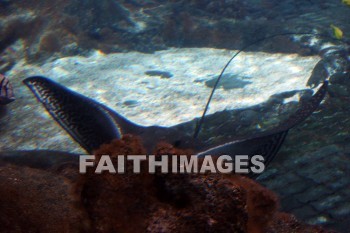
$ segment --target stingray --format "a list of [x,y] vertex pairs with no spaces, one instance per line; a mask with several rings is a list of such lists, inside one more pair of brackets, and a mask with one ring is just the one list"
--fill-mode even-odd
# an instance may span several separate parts
[[[324,81],[323,85],[319,89],[308,101],[303,103],[299,109],[286,120],[275,128],[267,132],[263,132],[240,140],[229,139],[221,141],[219,145],[209,148],[198,138],[189,136],[183,132],[178,125],[169,127],[153,126],[144,126],[136,124],[104,105],[92,99],[71,90],[64,86],[45,77],[39,76],[33,76],[24,80],[25,86],[26,84],[50,114],[69,134],[76,141],[90,154],[91,154],[103,144],[111,142],[112,140],[121,138],[124,134],[131,134],[139,136],[148,153],[151,153],[157,143],[161,141],[168,143],[181,148],[189,148],[193,150],[196,155],[201,157],[207,155],[218,156],[224,154],[233,155],[263,155],[265,166],[270,163],[280,148],[289,130],[304,120],[315,111],[324,97],[327,91],[328,81]],[[9,151],[0,153],[3,161],[11,162],[17,164],[37,168],[48,169],[64,162],[78,162],[78,156],[67,152],[37,150],[39,151]]]
[[[139,136],[148,153],[151,153],[158,142],[166,142],[179,148],[190,149],[198,156],[201,157],[208,155],[215,156],[219,156],[224,154],[233,156],[236,155],[262,155],[264,158],[265,168],[270,163],[278,152],[284,141],[288,133],[288,131],[303,121],[316,110],[326,94],[328,85],[328,81],[324,81],[316,93],[307,101],[303,102],[298,110],[287,119],[271,130],[259,133],[243,138],[236,138],[223,139],[216,145],[209,146],[203,141],[198,138],[199,133],[205,119],[205,115],[215,90],[224,72],[232,60],[242,51],[252,45],[278,35],[274,35],[257,41],[254,43],[237,52],[226,65],[219,76],[213,88],[202,116],[200,119],[192,137],[183,131],[181,126],[177,125],[169,127],[153,126],[143,126],[132,122],[112,109],[92,99],[73,91],[66,87],[46,77],[40,76],[35,76],[27,78],[22,82],[29,88],[50,114],[75,141],[79,143],[84,150],[89,154],[93,154],[95,150],[115,139],[119,139],[126,134],[130,134]],[[12,151],[0,152],[0,160],[32,167],[47,169],[67,161],[78,162],[80,156],[66,152],[43,150],[35,150],[33,151]],[[281,35],[295,35],[295,33],[286,33]]]

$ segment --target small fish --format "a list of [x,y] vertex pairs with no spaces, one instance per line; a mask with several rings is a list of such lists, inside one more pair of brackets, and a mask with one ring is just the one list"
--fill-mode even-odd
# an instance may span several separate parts
[[350,6],[350,0],[342,0],[342,3],[346,5]]
[[0,105],[5,105],[15,100],[15,98],[13,92],[13,88],[7,77],[4,76],[0,74]]
[[336,27],[336,26],[332,24],[330,25],[333,30],[333,34],[335,38],[340,39],[342,39],[343,38],[343,34],[342,30],[338,27]]

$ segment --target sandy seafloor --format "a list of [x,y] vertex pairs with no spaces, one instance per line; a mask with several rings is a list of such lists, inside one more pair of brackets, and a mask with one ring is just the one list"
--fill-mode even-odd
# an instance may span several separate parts
[[[144,125],[157,125],[168,126],[191,120],[201,115],[211,90],[204,82],[218,75],[235,51],[206,48],[189,48],[187,49],[172,49],[160,51],[150,54],[134,52],[110,54],[106,55],[98,51],[93,52],[90,57],[65,57],[47,63],[41,66],[26,64],[22,59],[6,74],[12,81],[17,100],[13,103],[7,106],[6,113],[3,112],[0,121],[1,150],[42,149],[55,149],[73,152],[82,152],[81,148],[61,129],[36,100],[31,92],[21,83],[24,78],[34,75],[41,75],[49,77],[69,88],[103,103],[134,122]],[[316,56],[302,57],[296,54],[275,54],[246,52],[241,54],[233,60],[226,73],[231,74],[231,80],[221,80],[227,84],[231,84],[236,88],[230,89],[219,88],[216,92],[210,107],[209,113],[226,109],[245,108],[266,101],[271,95],[287,91],[305,89],[307,81],[313,68],[320,58]],[[144,72],[156,70],[172,73],[171,79],[148,75]]]

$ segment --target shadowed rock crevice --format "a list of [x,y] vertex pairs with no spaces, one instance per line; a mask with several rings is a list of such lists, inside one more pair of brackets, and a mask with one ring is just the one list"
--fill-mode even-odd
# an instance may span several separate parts
[[[155,0],[143,2],[104,0],[97,3],[93,1],[60,1],[56,0],[49,3],[41,1],[11,1],[11,4],[5,4],[7,10],[0,12],[1,21],[0,30],[2,37],[0,47],[3,51],[21,38],[28,50],[24,50],[27,59],[32,62],[43,61],[52,56],[59,57],[70,55],[85,54],[92,49],[99,49],[106,53],[126,51],[133,51],[152,52],[170,47],[208,47],[232,49],[239,49],[261,38],[267,37],[277,33],[292,32],[317,32],[331,38],[329,22],[342,26],[343,30],[350,29],[342,15],[346,15],[346,9],[340,4],[331,3],[327,5],[321,1],[317,1],[311,6],[306,3],[288,1],[282,3],[278,1],[253,1],[249,2],[235,1],[202,2],[196,1],[163,1]],[[313,36],[307,36],[297,39],[291,39],[287,36],[269,40],[270,41],[248,50],[255,51],[294,53],[298,53],[302,55],[308,55],[317,53],[323,43],[330,39]],[[15,16],[25,16],[21,19],[13,22],[8,20],[10,12]],[[10,27],[21,29],[14,32],[6,29]]]

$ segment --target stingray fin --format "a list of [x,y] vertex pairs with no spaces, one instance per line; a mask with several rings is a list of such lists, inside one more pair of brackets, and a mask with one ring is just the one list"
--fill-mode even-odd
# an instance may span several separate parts
[[[221,145],[204,151],[197,154],[198,157],[202,157],[208,155],[220,156],[221,155],[228,155],[233,158],[237,155],[246,155],[250,158],[255,155],[259,155],[263,156],[265,166],[267,166],[273,159],[279,150],[283,143],[288,133],[288,130],[264,136],[251,138],[250,139],[234,141],[227,143]],[[254,176],[254,173],[249,175]]]
[[328,82],[329,81],[325,80],[322,85],[314,95],[307,102],[303,103],[299,109],[286,120],[279,125],[281,126],[276,127],[273,131],[277,132],[280,131],[287,130],[299,124],[312,114],[319,106],[321,102],[324,98],[327,92],[328,88]]
[[98,102],[72,91],[65,87],[47,78],[39,76],[35,76],[27,78],[23,81],[35,95],[37,99],[41,102],[54,119],[68,132],[72,138],[80,144],[87,152],[91,153],[105,143],[108,143],[114,139],[121,137],[117,123],[113,118]]
[[[283,143],[287,135],[289,130],[306,119],[309,116],[316,110],[323,99],[327,91],[328,83],[326,80],[323,84],[319,89],[311,98],[308,102],[304,103],[300,108],[285,121],[277,127],[269,132],[265,132],[247,139],[239,140],[230,142],[214,147],[202,152],[198,153],[197,156],[202,157],[206,155],[213,155],[217,156],[222,155],[230,155],[232,158],[236,155],[247,155],[250,157],[254,155],[262,155],[264,158],[264,163],[267,167],[279,150]],[[256,176],[256,174],[249,174],[252,176]]]

